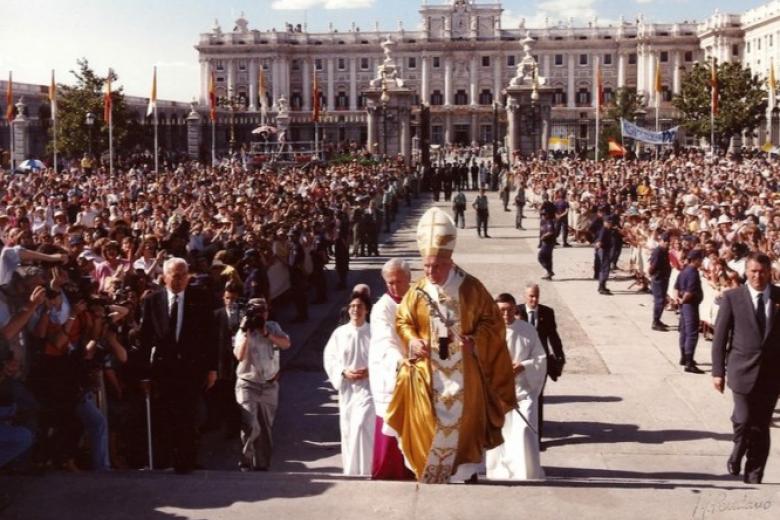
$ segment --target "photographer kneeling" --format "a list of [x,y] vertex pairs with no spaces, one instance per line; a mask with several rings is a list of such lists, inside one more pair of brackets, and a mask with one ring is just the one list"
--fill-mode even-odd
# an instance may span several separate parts
[[284,333],[278,323],[267,320],[269,310],[266,300],[261,298],[253,298],[247,303],[246,312],[235,338],[234,354],[238,362],[237,370],[236,399],[241,408],[242,420],[242,455],[238,466],[242,471],[255,470],[266,471],[270,464],[272,445],[272,428],[278,401],[279,349],[287,349],[291,345],[288,335]]

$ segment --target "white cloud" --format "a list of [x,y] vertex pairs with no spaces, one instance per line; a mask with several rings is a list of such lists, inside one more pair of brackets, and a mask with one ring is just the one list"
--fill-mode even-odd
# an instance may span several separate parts
[[[598,13],[596,5],[599,0],[541,0],[537,6],[537,11],[532,15],[524,15],[508,9],[504,11],[502,19],[502,26],[507,29],[516,29],[522,21],[528,29],[544,28],[547,24],[551,27],[568,24],[569,17],[573,19],[575,27],[583,27],[596,18],[599,27],[605,27],[609,25],[616,25],[620,22],[609,19],[597,18]],[[638,2],[649,2],[653,0],[634,0]]]
[[274,0],[271,5],[272,9],[277,10],[304,10],[317,8],[321,8],[330,10],[343,9],[359,9],[373,6],[374,0]]
[[655,0],[636,0],[634,1],[638,4],[648,4],[654,1]]

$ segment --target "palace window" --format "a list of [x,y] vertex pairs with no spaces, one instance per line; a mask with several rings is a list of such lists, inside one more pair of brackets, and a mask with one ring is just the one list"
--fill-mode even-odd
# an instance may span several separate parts
[[468,103],[468,96],[466,92],[467,91],[460,89],[462,90],[458,90],[455,94],[454,104],[457,105],[467,105]]
[[347,110],[349,107],[349,97],[345,91],[339,91],[336,97],[335,102],[336,106],[336,110]]
[[490,56],[482,56],[482,66],[485,67],[489,67],[491,61]]
[[586,54],[580,54],[579,57],[579,65],[588,65],[588,61],[589,56]]
[[692,62],[693,60],[693,52],[691,51],[686,51],[684,54],[684,58],[685,62]]
[[612,54],[605,54],[603,57],[603,64],[608,66],[611,65],[612,65]]
[[408,69],[412,70],[416,69],[416,57],[409,57],[407,61],[407,63]]
[[368,70],[369,68],[369,58],[364,57],[362,58],[361,59],[360,64],[361,70]]
[[433,106],[438,106],[443,105],[443,95],[439,90],[435,90],[431,93],[430,98],[430,104]]
[[629,53],[628,58],[628,64],[631,65],[636,65],[637,63],[637,54],[635,53]]
[[318,58],[317,58],[313,61],[315,61],[315,70],[318,71],[322,71],[323,69],[323,64],[322,59]]
[[561,54],[556,54],[554,57],[554,65],[557,66],[562,66],[564,63],[563,55]]
[[339,71],[343,71],[346,70],[346,60],[343,58],[338,58],[337,63],[338,69]]
[[439,56],[436,56],[432,57],[432,64],[433,68],[439,68],[440,66],[440,58]]
[[591,103],[591,96],[590,91],[586,88],[580,88],[577,92],[576,102],[578,106],[589,106]]
[[492,93],[490,89],[483,89],[479,95],[479,105],[491,105],[493,101]]
[[659,58],[661,63],[668,63],[669,59],[669,55],[668,51],[661,51],[660,54],[660,58]]
[[516,59],[515,55],[508,55],[507,58],[507,66],[510,67],[515,67],[516,65]]

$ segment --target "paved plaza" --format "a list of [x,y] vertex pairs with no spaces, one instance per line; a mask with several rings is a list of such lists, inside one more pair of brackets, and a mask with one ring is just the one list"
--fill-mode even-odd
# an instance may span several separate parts
[[[285,359],[274,458],[270,472],[245,474],[235,470],[237,445],[207,441],[202,463],[209,469],[184,477],[166,473],[58,474],[0,480],[0,485],[12,491],[13,504],[1,514],[5,518],[218,519],[222,518],[391,519],[646,518],[780,518],[780,442],[776,428],[764,486],[747,485],[726,474],[725,462],[730,449],[731,394],[720,395],[712,389],[710,375],[685,374],[678,365],[677,333],[650,331],[652,297],[634,292],[629,279],[609,281],[615,296],[598,296],[592,274],[592,250],[589,246],[555,250],[555,281],[541,283],[541,302],[554,307],[568,362],[561,379],[546,386],[544,467],[547,481],[518,483],[482,482],[478,485],[420,486],[412,482],[374,482],[340,476],[337,396],[324,379],[320,355],[343,302],[332,299],[329,306],[317,306],[308,325],[291,331],[297,346]],[[485,284],[492,293],[510,292],[520,299],[527,280],[538,280],[543,273],[536,261],[537,218],[528,218],[525,231],[514,230],[514,212],[504,212],[495,193],[491,193],[490,239],[477,238],[472,210],[467,211],[468,228],[460,231],[454,261]],[[382,254],[412,258],[416,277],[420,276],[413,233],[418,217],[431,203],[425,201],[408,213]],[[382,288],[379,271],[385,258],[355,260],[352,281],[369,280],[378,297]],[[710,343],[701,341],[695,358],[702,368],[709,368]],[[667,314],[664,321],[673,325],[677,319]]]

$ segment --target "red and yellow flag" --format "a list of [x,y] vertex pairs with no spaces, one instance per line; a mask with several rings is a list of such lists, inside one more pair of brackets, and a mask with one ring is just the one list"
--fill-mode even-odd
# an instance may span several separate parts
[[719,94],[719,90],[717,74],[717,63],[714,58],[711,63],[711,108],[712,114],[718,114]]
[[210,121],[215,122],[217,118],[217,107],[216,84],[215,72],[214,72],[213,68],[210,73],[209,86],[209,105],[210,113],[209,111]]
[[600,111],[602,110],[604,103],[604,88],[602,75],[601,70],[600,63],[601,62],[597,61],[596,66],[596,96],[597,110]]
[[317,79],[316,68],[313,75],[312,102],[312,115],[311,122],[319,122],[321,106],[320,105],[320,93]]
[[103,118],[106,123],[110,123],[112,115],[112,109],[111,82],[112,71],[109,68],[108,76],[106,82],[106,89],[104,95],[104,111]]
[[13,86],[12,73],[13,72],[9,71],[9,78],[7,86],[6,101],[6,120],[11,121],[14,117],[13,94]]
[[53,69],[51,75],[51,80],[49,89],[48,98],[50,102],[51,112],[52,119],[56,119],[57,109],[57,102],[56,98],[57,92],[56,90],[55,73]]
[[611,137],[608,141],[608,152],[610,156],[615,157],[624,157],[626,152],[625,148],[619,144]]

